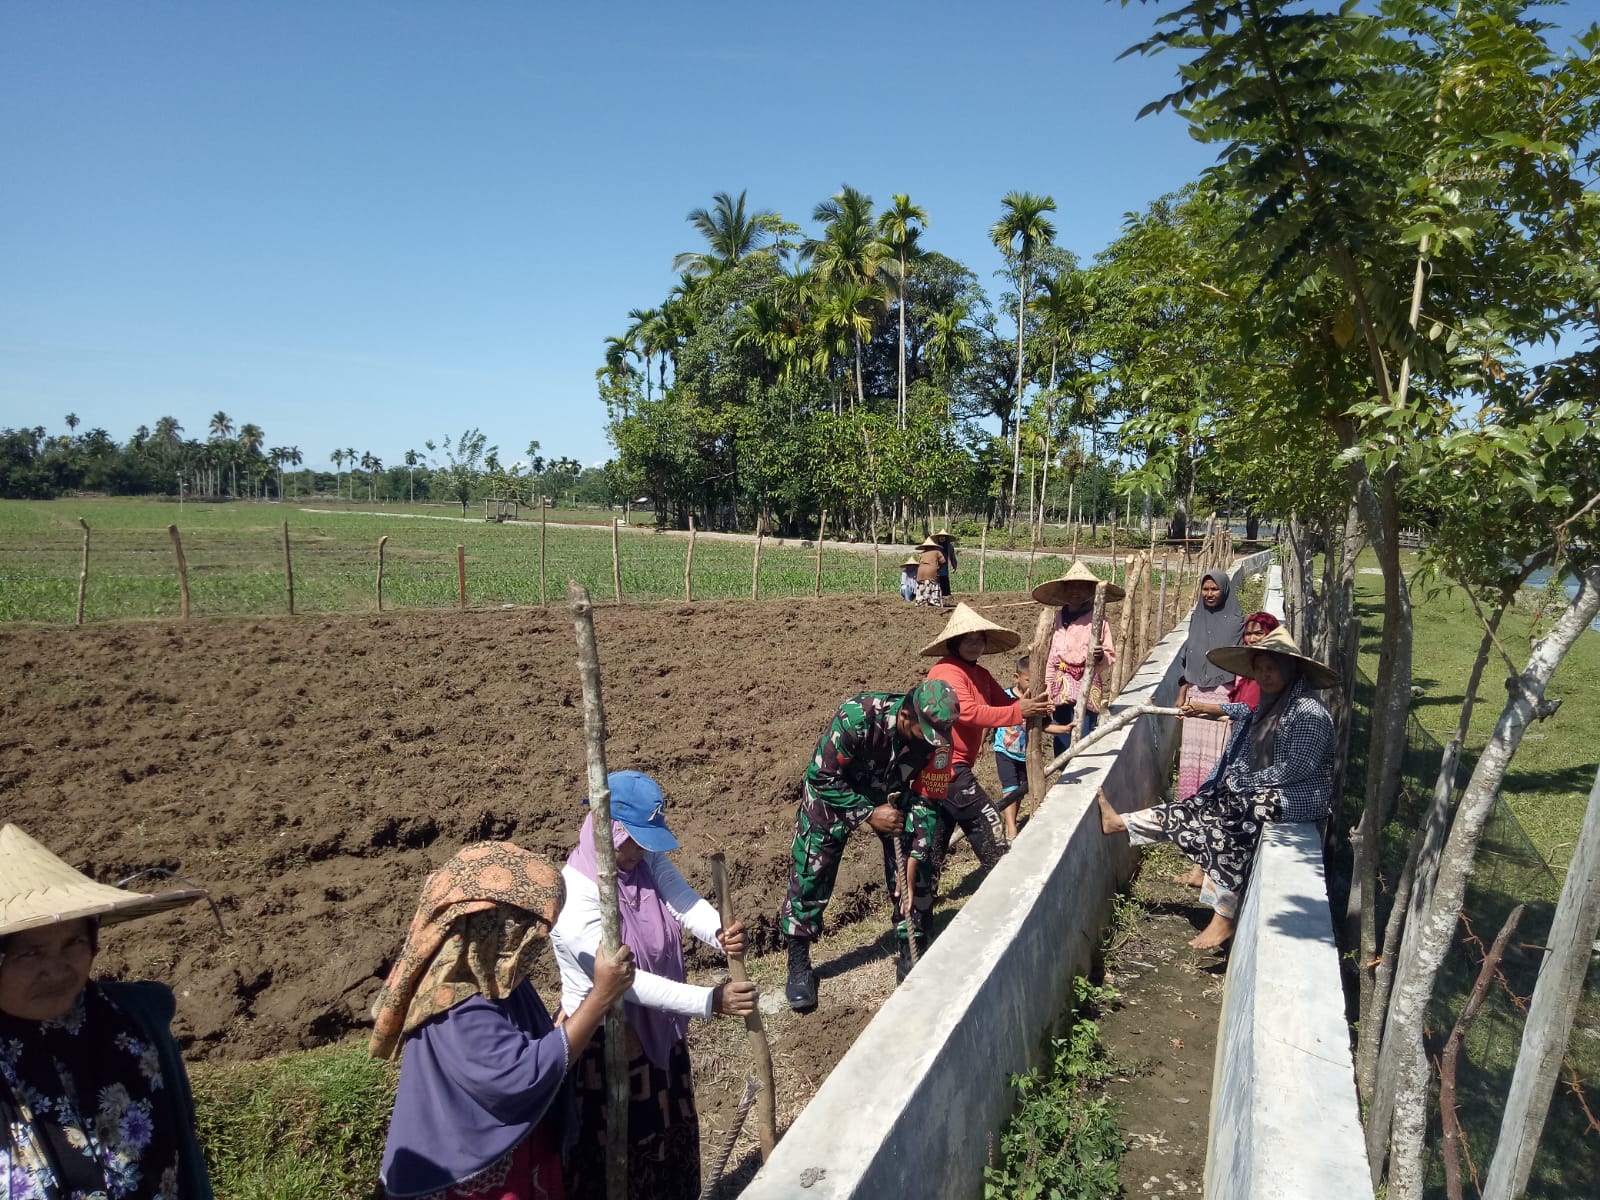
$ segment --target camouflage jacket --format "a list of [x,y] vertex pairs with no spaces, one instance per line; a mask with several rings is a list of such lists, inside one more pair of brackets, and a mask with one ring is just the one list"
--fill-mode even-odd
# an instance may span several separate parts
[[937,813],[925,799],[910,793],[909,783],[927,762],[931,752],[926,742],[901,736],[895,725],[903,694],[867,693],[850,698],[842,705],[819,740],[804,777],[803,787],[807,795],[822,802],[851,830],[863,823],[878,804],[893,803],[908,813],[907,831],[930,838]]

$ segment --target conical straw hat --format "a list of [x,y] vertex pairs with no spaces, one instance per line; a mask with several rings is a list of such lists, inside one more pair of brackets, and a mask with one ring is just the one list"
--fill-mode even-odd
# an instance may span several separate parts
[[953,543],[957,540],[947,527],[941,527],[938,531],[930,535],[931,540],[937,541],[942,540],[947,540]]
[[941,550],[944,548],[930,538],[925,540],[914,548],[916,551],[937,550]]
[[959,602],[941,634],[920,652],[923,656],[942,656],[954,648],[946,649],[952,640],[971,632],[984,632],[987,636],[985,655],[1015,648],[1021,641],[1020,635],[988,620],[964,602]]
[[914,554],[908,555],[908,557],[902,565],[902,567],[914,567],[919,566],[919,558]]
[[1261,652],[1270,652],[1280,657],[1292,660],[1300,666],[1304,677],[1311,687],[1323,689],[1339,687],[1341,682],[1339,675],[1329,667],[1303,654],[1286,630],[1280,625],[1253,646],[1240,645],[1219,647],[1208,652],[1207,657],[1214,665],[1238,675],[1254,678],[1251,663],[1252,655]]
[[[1098,584],[1103,582],[1080,560],[1074,559],[1067,572],[1060,578],[1042,583],[1033,589],[1031,594],[1038,603],[1054,606],[1063,606],[1066,602],[1066,585],[1075,582]],[[1105,583],[1105,594],[1107,603],[1116,603],[1126,596],[1125,589],[1115,584]]]
[[73,868],[14,825],[0,827],[0,936],[64,921],[93,916],[106,925],[185,905],[206,896],[204,889],[183,888],[152,895],[98,884]]

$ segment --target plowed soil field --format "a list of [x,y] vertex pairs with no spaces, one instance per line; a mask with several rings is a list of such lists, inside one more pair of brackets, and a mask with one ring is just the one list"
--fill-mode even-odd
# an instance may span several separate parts
[[[0,631],[0,819],[16,823],[94,877],[111,882],[156,866],[211,889],[227,934],[203,905],[108,931],[98,966],[109,974],[164,979],[179,991],[179,1032],[190,1057],[248,1058],[325,1043],[358,1032],[412,913],[423,876],[467,841],[504,837],[561,862],[575,841],[586,790],[581,698],[571,615],[557,607],[350,617],[133,623],[72,629],[13,626]],[[710,852],[727,852],[735,902],[759,949],[774,948],[800,776],[820,731],[841,699],[863,690],[902,690],[920,680],[931,660],[917,656],[945,618],[891,598],[600,608],[596,615],[609,727],[608,766],[643,768],[664,784],[683,873],[708,894]],[[877,841],[863,834],[849,848],[829,924],[885,919]],[[790,1035],[825,1074],[861,1023],[805,1020]],[[1023,631],[1037,609],[989,595],[984,606],[994,619]],[[554,974],[548,963],[539,990],[554,999]],[[987,660],[1005,679],[1009,657]]]

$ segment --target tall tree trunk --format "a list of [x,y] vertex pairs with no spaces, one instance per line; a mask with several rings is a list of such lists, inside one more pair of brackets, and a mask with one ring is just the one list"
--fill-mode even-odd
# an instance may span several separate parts
[[902,247],[901,260],[901,268],[899,281],[900,289],[898,312],[899,331],[898,342],[898,428],[903,431],[907,424],[907,384],[906,323],[906,288],[907,262],[905,253]]
[[[1422,1039],[1424,1012],[1450,943],[1484,825],[1491,813],[1506,772],[1529,723],[1555,711],[1542,697],[1555,670],[1600,609],[1600,566],[1592,566],[1581,575],[1578,595],[1562,614],[1549,634],[1536,643],[1519,678],[1508,682],[1509,697],[1460,801],[1440,862],[1432,905],[1417,925],[1416,972],[1405,988],[1397,989],[1380,1051],[1380,1062],[1393,1056],[1399,1059],[1393,1110],[1388,1197],[1392,1200],[1419,1200],[1423,1182],[1423,1138],[1426,1118],[1428,1070]],[[1375,1101],[1384,1097],[1380,1086]]]
[[1020,474],[1020,427],[1023,415],[1023,401],[1024,379],[1023,366],[1024,324],[1026,296],[1027,261],[1024,257],[1018,279],[1019,293],[1017,347],[1016,397],[1013,428],[1013,473],[1008,524],[1008,532],[1014,530],[1017,494]]

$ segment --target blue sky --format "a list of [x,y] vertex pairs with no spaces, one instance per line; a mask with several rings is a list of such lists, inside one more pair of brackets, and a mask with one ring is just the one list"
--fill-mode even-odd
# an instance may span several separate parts
[[593,379],[605,336],[623,331],[628,309],[656,305],[673,282],[672,255],[700,246],[684,215],[725,189],[807,225],[811,207],[847,181],[882,202],[904,190],[930,214],[926,245],[963,261],[987,281],[1000,262],[985,233],[1010,189],[1054,195],[1060,242],[1087,258],[1115,236],[1124,213],[1193,178],[1212,158],[1170,114],[1134,121],[1141,104],[1170,88],[1175,58],[1113,60],[1150,29],[1156,9],[1074,0],[1045,4],[928,2],[545,5],[479,0],[80,3],[0,0],[0,425],[42,425],[61,433],[67,411],[121,439],[168,412],[199,438],[214,410],[264,427],[269,445],[297,445],[318,466],[336,445],[372,451],[392,465],[409,449],[479,425],[509,462],[535,437],[547,453],[593,462],[609,455]]

